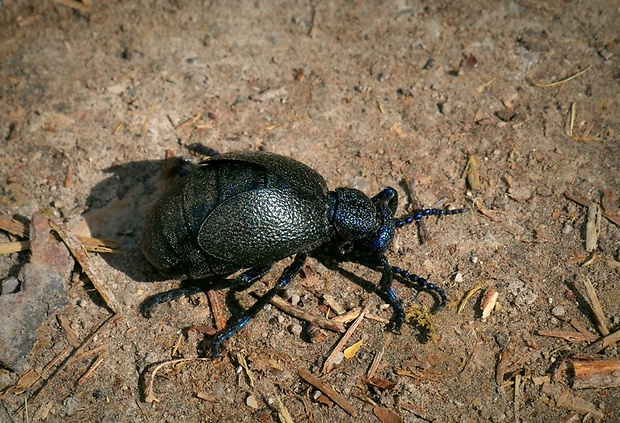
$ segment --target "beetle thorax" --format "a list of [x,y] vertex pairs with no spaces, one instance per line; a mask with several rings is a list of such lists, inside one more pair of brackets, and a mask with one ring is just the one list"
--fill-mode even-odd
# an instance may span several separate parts
[[331,194],[331,221],[340,237],[347,241],[353,241],[365,238],[374,234],[377,230],[379,226],[377,219],[377,210],[370,198],[360,191],[352,188],[338,188]]

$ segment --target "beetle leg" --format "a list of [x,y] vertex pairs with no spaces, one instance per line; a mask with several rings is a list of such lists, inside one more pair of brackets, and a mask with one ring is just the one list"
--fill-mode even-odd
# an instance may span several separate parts
[[229,281],[230,286],[235,289],[244,288],[249,286],[263,277],[270,270],[272,265],[261,267],[251,268],[241,274],[235,278]]
[[429,282],[425,279],[400,268],[396,267],[391,267],[392,273],[402,277],[407,280],[417,284],[422,288],[428,290],[435,292],[441,299],[441,303],[437,307],[437,311],[441,310],[446,306],[447,302],[447,297],[445,291],[441,288]]
[[[202,291],[206,291],[212,288],[209,284],[199,283],[191,286],[180,288],[154,295],[148,298],[142,303],[141,310],[144,317],[151,317],[151,312],[153,308],[160,304],[175,300],[181,297],[188,297]],[[264,276],[270,270],[271,266],[265,266],[263,267],[251,268],[241,274],[237,277],[229,281],[231,287],[236,288],[241,288],[249,286]]]
[[205,290],[205,287],[198,285],[194,285],[182,288],[179,288],[151,296],[144,301],[141,306],[141,311],[144,317],[151,317],[151,312],[153,308],[160,304],[168,302],[179,298],[183,296],[187,297]]
[[219,332],[212,341],[211,352],[212,357],[215,358],[219,355],[219,350],[223,342],[224,342],[238,332],[270,302],[278,292],[287,286],[290,282],[299,272],[305,263],[307,257],[307,253],[300,253],[295,256],[293,263],[287,267],[277,281],[274,287],[255,302],[245,313],[242,317],[227,324],[226,328]]
[[381,293],[385,295],[386,298],[392,307],[394,312],[392,319],[392,331],[395,333],[400,334],[401,329],[405,319],[405,313],[402,304],[394,292],[391,287],[393,279],[393,269],[386,258],[382,256],[381,263],[383,268],[382,273],[382,277],[379,284],[379,289]]

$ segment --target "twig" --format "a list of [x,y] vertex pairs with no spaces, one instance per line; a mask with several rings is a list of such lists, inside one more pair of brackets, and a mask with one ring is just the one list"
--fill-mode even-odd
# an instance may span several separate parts
[[327,319],[320,315],[311,312],[301,307],[296,306],[277,296],[276,296],[269,302],[284,312],[298,319],[316,324],[322,328],[332,331],[341,333],[345,332],[344,324],[340,322],[331,319]]
[[599,301],[595,290],[592,284],[587,276],[580,271],[579,270],[580,275],[583,280],[590,303],[591,308],[596,320],[597,326],[602,335],[605,336],[609,334],[609,330],[606,326],[604,313],[601,305]]
[[536,332],[540,336],[555,337],[564,339],[570,342],[593,342],[598,338],[593,334],[571,331],[549,330],[540,330]]
[[30,241],[26,240],[21,241],[17,241],[6,243],[0,244],[0,255],[16,253],[17,252],[25,251],[30,249]]
[[155,377],[158,371],[162,368],[169,365],[174,365],[176,364],[194,360],[197,361],[213,361],[209,358],[205,358],[195,357],[193,358],[184,358],[180,359],[168,360],[163,362],[151,364],[143,371],[142,376],[143,381],[144,385],[144,390],[143,394],[145,403],[159,402],[159,401],[154,394],[153,389],[153,385]]
[[309,383],[322,392],[326,395],[343,409],[353,417],[356,417],[358,413],[356,408],[346,400],[343,396],[330,386],[325,383],[317,377],[313,375],[307,371],[303,369],[299,369],[298,374],[299,372],[300,377]]
[[82,243],[63,225],[61,225],[50,219],[49,223],[52,229],[57,232],[74,257],[79,263],[91,282],[104,300],[106,304],[114,313],[118,313],[120,307],[113,294],[105,284],[101,283],[101,279],[95,269],[91,266],[89,257]]
[[[565,190],[564,194],[567,198],[585,207],[589,207],[590,203],[588,200],[579,194],[566,191]],[[604,208],[602,215],[610,221],[616,225],[620,226],[620,217],[618,214]]]
[[588,65],[585,69],[581,70],[570,76],[561,80],[549,83],[543,84],[545,83],[534,83],[532,84],[536,87],[550,87],[562,84],[567,82],[587,72],[592,66],[593,65]]
[[385,346],[381,346],[383,347],[378,351],[377,352],[369,369],[367,373],[367,378],[370,379],[374,377],[378,368],[385,351]]
[[349,327],[326,360],[323,366],[322,373],[327,374],[332,369],[334,361],[339,352],[344,348],[344,346],[353,334],[363,319],[365,314],[369,308],[371,301],[368,301],[362,310],[360,314],[353,324]]
[[587,347],[583,352],[584,354],[589,355],[593,355],[598,353],[609,346],[613,345],[620,340],[620,329],[602,338],[593,344]]
[[80,378],[77,382],[78,386],[84,383],[92,374],[99,366],[103,361],[104,360],[104,356],[103,355],[98,357],[88,369]]
[[89,345],[92,340],[114,323],[121,319],[121,317],[117,315],[112,315],[86,338],[82,344],[78,349],[74,350],[72,354],[52,373],[48,379],[44,380],[43,385],[28,399],[32,402],[47,388],[52,380],[64,369],[70,364],[74,362],[74,357],[78,356],[83,357],[85,348]]

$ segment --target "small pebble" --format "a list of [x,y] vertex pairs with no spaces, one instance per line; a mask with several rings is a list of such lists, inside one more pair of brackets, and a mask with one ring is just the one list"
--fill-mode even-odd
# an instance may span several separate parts
[[339,352],[335,357],[333,361],[334,366],[336,366],[340,365],[343,361],[344,360],[344,356],[343,352]]
[[559,306],[554,307],[551,311],[551,313],[553,316],[560,317],[565,315],[566,313],[565,309],[564,307],[559,305]]
[[478,261],[479,260],[477,256],[473,256],[472,258],[471,256],[471,262],[474,264],[476,264]]
[[2,295],[7,294],[11,294],[17,292],[19,286],[19,282],[17,278],[13,276],[6,278],[2,280],[0,288],[0,294]]
[[290,296],[290,303],[293,305],[298,305],[301,299],[300,295],[294,294]]
[[562,233],[564,234],[568,234],[572,232],[573,231],[573,227],[569,224],[566,224],[562,229]]
[[259,409],[260,407],[256,398],[254,395],[249,395],[246,400],[246,404],[250,407],[254,409]]
[[455,275],[454,280],[455,282],[459,283],[463,282],[463,274],[459,272]]
[[295,324],[291,324],[288,328],[289,332],[294,335],[298,337],[300,336],[303,330],[302,326],[296,323]]

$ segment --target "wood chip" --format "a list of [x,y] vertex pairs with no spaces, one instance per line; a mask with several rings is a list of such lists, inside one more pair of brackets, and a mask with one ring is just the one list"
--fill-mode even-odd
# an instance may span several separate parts
[[206,293],[208,298],[212,314],[214,318],[215,324],[217,331],[223,330],[226,326],[227,320],[223,305],[221,298],[221,294],[219,292],[212,290],[208,290]]
[[337,315],[341,315],[345,313],[346,311],[336,300],[333,296],[326,294],[322,296],[324,301]]
[[373,406],[373,412],[378,419],[382,423],[400,423],[404,420],[400,416],[393,411],[389,409],[377,406]]
[[372,377],[368,378],[363,378],[362,380],[363,382],[376,387],[383,390],[391,390],[395,388],[396,384],[388,380],[380,378],[375,377]]
[[470,155],[466,166],[465,171],[467,183],[471,190],[477,190],[480,186],[480,181],[479,170],[477,162],[474,156]]
[[571,363],[574,377],[573,382],[573,388],[578,389],[605,389],[613,387],[620,387],[620,359],[613,359],[611,360],[572,360]]
[[601,210],[599,205],[593,202],[588,209],[588,215],[586,227],[586,249],[588,252],[592,252],[597,249],[598,245],[598,240],[600,232],[601,218]]
[[490,315],[492,311],[495,307],[499,294],[495,288],[488,288],[485,292],[481,301],[481,317],[484,322]]
[[385,351],[385,345],[381,347],[381,348],[375,355],[375,356],[367,373],[367,378],[373,378],[375,375],[383,356]]
[[330,386],[326,384],[320,379],[304,369],[300,369],[298,372],[300,376],[306,381],[319,390],[341,407],[344,410],[353,417],[357,417],[358,412],[356,408],[346,400],[343,396]]
[[70,323],[64,315],[59,315],[58,318],[60,325],[64,332],[67,339],[73,348],[79,347],[80,343],[77,335],[73,329],[71,328]]

